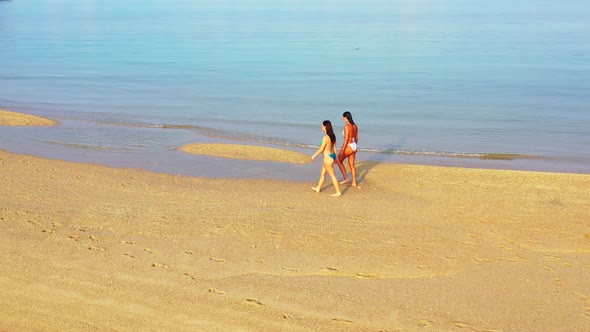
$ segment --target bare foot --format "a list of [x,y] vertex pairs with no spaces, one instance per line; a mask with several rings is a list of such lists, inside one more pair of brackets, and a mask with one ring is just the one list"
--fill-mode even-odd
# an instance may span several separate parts
[[350,181],[346,179],[347,180],[340,181],[339,184],[346,184]]
[[330,195],[333,197],[337,197],[342,195],[342,193],[341,192],[337,192],[337,193]]
[[311,189],[318,193],[320,192],[320,188],[318,187],[311,187]]

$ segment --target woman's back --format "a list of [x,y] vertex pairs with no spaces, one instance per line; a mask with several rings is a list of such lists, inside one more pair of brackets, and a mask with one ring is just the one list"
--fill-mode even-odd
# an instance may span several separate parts
[[346,141],[345,144],[354,143],[358,142],[358,128],[356,124],[350,124],[350,123],[345,126],[345,132],[347,128],[348,134],[348,139],[346,136],[346,132],[343,133],[343,135]]
[[336,156],[334,146],[335,142],[333,143],[328,135],[325,135],[323,139],[322,140],[322,145],[325,141],[325,146],[323,151],[323,155],[326,156],[328,156],[335,160],[336,158]]

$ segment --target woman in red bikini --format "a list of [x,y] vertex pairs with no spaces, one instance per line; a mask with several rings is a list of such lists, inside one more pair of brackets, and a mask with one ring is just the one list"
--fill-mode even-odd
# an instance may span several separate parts
[[344,135],[344,139],[342,147],[338,156],[338,164],[344,180],[339,183],[344,184],[349,183],[349,180],[343,161],[348,158],[348,164],[350,168],[352,180],[351,185],[357,187],[356,177],[355,156],[356,156],[358,140],[358,127],[354,122],[351,113],[347,111],[343,113],[343,120],[345,124],[343,135]]

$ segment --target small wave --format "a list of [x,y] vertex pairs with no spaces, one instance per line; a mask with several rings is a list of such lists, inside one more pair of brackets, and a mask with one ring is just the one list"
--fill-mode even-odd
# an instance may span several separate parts
[[285,139],[273,138],[260,135],[256,135],[233,131],[233,132],[203,126],[189,125],[163,124],[158,125],[151,125],[152,128],[174,129],[193,130],[205,136],[213,138],[234,140],[241,141],[245,141],[255,143],[274,145],[292,147],[308,148],[313,146],[294,142]]
[[[436,157],[463,158],[489,160],[505,160],[528,159],[537,159],[542,157],[524,154],[504,153],[481,153],[459,152],[416,150],[392,149],[372,148],[360,148],[358,152],[378,153],[413,156]],[[198,130],[202,134],[210,137],[228,139],[279,146],[294,148],[315,149],[319,146],[316,145],[295,142],[285,139],[240,133],[224,131],[207,127],[190,125],[161,125],[161,128]]]
[[[317,149],[317,145],[296,142],[286,139],[251,134],[240,132],[230,131],[204,126],[179,124],[139,122],[122,122],[93,120],[92,122],[108,125],[117,126],[133,127],[188,130],[197,132],[202,135],[212,138],[240,141],[283,147],[309,149]],[[423,150],[415,150],[367,147],[369,148],[359,148],[359,152],[374,153],[423,157],[433,157],[456,158],[491,160],[502,160],[507,161],[521,159],[541,159],[542,157],[533,155],[513,153],[489,153],[467,152],[458,152]],[[65,145],[81,148],[93,149],[106,151],[121,150],[127,149],[67,143],[46,141],[46,143]]]
[[128,148],[114,147],[110,147],[95,145],[83,144],[75,143],[63,142],[48,140],[43,140],[31,138],[31,140],[39,142],[44,143],[62,146],[75,148],[82,149],[96,150],[104,152],[121,152],[132,151],[133,149]]
[[193,125],[187,125],[167,124],[156,124],[152,125],[149,125],[149,127],[159,128],[168,129],[184,129],[188,130],[207,131],[220,131],[221,133],[221,130],[217,130],[209,127]]
[[532,155],[507,153],[480,153],[458,152],[432,151],[420,150],[387,149],[368,148],[362,148],[358,150],[360,151],[375,153],[381,153],[402,155],[419,156],[438,157],[461,158],[492,160],[504,160],[527,159],[537,159],[542,157]]

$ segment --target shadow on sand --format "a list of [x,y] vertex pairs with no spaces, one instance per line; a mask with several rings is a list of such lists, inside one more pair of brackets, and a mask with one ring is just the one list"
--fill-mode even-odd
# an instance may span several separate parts
[[366,160],[358,162],[356,166],[357,170],[357,184],[362,183],[371,170],[377,166],[390,158],[390,155],[394,153],[403,147],[405,140],[403,137],[397,144],[388,146],[383,149],[382,152],[378,152],[373,154]]
[[[366,160],[360,161],[356,161],[355,163],[357,171],[357,185],[360,189],[360,185],[365,179],[372,169],[387,160],[397,151],[403,146],[405,139],[401,139],[396,145],[390,145],[385,148],[380,152],[375,152],[371,155]],[[344,193],[349,190],[352,186],[340,184],[342,193]],[[344,165],[348,172],[350,171],[347,163],[345,160]],[[364,152],[361,149],[360,152]]]

